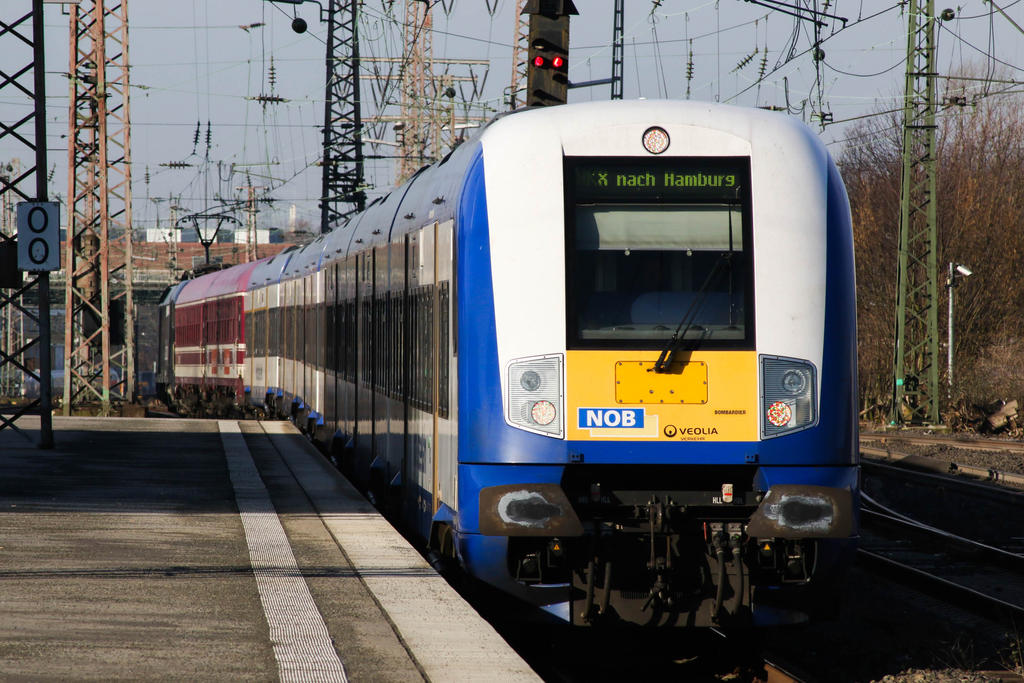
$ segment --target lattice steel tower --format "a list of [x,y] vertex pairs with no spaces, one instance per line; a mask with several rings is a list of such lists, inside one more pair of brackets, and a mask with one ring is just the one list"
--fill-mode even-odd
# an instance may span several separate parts
[[433,104],[427,89],[433,84],[432,45],[432,25],[431,4],[422,0],[406,0],[404,32],[404,66],[401,76],[401,121],[403,125],[400,141],[400,156],[397,172],[397,182],[400,183],[412,176],[431,156],[432,120]]
[[[47,167],[44,20],[42,0],[7,1],[0,5],[0,88],[4,103],[0,123],[0,143],[20,156],[21,161],[10,159],[4,162],[0,171],[0,205],[4,212],[0,224],[12,219],[9,212],[18,201],[47,201]],[[13,409],[13,414],[0,415],[0,430],[8,428],[29,438],[17,425],[16,420],[37,409],[40,416],[40,447],[53,448],[51,390],[47,378],[51,376],[50,301],[49,271],[24,276],[17,268],[16,232],[10,223],[0,233],[0,354],[0,375],[5,393],[20,394],[28,379],[35,379],[39,388],[39,397]],[[25,319],[36,324],[38,334],[26,333]],[[34,295],[38,304],[34,311],[26,305],[25,299]],[[29,356],[34,348],[39,364],[33,370]]]
[[321,211],[321,232],[327,231],[330,225],[346,215],[365,208],[364,158],[362,151],[362,126],[359,77],[358,0],[330,0],[328,11],[328,31],[326,59],[326,84]]
[[899,244],[893,394],[890,419],[894,423],[939,424],[937,305],[936,148],[936,85],[934,0],[911,0],[908,9],[908,35],[903,136],[903,165]]
[[514,110],[526,106],[527,60],[529,45],[529,15],[522,14],[528,0],[517,0],[515,10],[512,61],[513,67],[509,98],[509,110]]
[[70,8],[70,93],[68,155],[69,176],[67,238],[64,261],[65,281],[64,415],[81,406],[94,407],[101,415],[110,413],[112,400],[131,400],[134,393],[134,306],[132,288],[132,215],[127,0],[84,0]]
[[611,100],[623,100],[623,67],[624,61],[623,57],[624,41],[624,0],[615,0],[613,22],[613,38]]

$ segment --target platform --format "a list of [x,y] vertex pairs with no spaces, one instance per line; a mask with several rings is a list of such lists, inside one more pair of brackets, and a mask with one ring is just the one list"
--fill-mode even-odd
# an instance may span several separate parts
[[[393,681],[539,680],[530,668],[312,446],[289,423],[117,418],[54,418],[56,448],[42,451],[8,428],[0,433],[0,676],[6,679],[103,679]],[[35,424],[23,417],[17,425],[28,430]]]

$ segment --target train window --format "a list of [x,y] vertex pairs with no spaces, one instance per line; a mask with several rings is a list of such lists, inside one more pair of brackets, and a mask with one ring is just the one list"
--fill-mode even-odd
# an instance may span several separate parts
[[251,351],[255,337],[253,326],[254,323],[253,313],[247,312],[245,315],[245,323],[244,327],[245,333],[245,342]]
[[286,305],[284,309],[285,325],[283,329],[282,342],[282,356],[290,360],[294,358],[293,347],[294,349],[295,322],[294,307],[290,305]]
[[373,300],[373,336],[371,342],[373,369],[373,387],[379,392],[383,389],[384,381],[381,370],[381,364],[382,352],[385,341],[381,332],[383,320],[381,294],[375,291],[375,296]]
[[398,400],[407,400],[405,369],[405,361],[406,315],[406,296],[402,293],[395,293],[395,334],[394,361],[396,365],[395,374],[396,385],[395,394]]
[[395,312],[393,294],[389,292],[385,296],[383,304],[385,315],[382,327],[384,352],[381,360],[384,377],[384,382],[387,396],[393,397],[396,385],[394,377],[394,318]]
[[353,300],[349,300],[345,302],[344,324],[345,326],[345,342],[344,346],[345,352],[345,378],[351,382],[355,382],[356,376],[357,348],[356,338],[357,332],[357,322],[355,312],[355,304]]
[[350,373],[348,359],[349,335],[348,304],[346,300],[339,303],[337,323],[338,327],[337,331],[338,357],[337,359],[339,375],[344,379],[348,379]]
[[432,285],[421,287],[420,302],[422,314],[420,319],[421,325],[421,333],[419,337],[420,361],[420,368],[418,372],[420,379],[420,396],[422,408],[426,411],[433,411],[434,405],[434,363],[435,359],[434,338],[434,289]]
[[324,368],[336,372],[334,352],[336,342],[335,335],[336,325],[335,323],[336,311],[335,303],[332,301],[325,305],[325,311],[323,325],[322,327],[324,338],[322,346],[324,351]]
[[314,305],[308,304],[304,306],[305,335],[305,350],[303,360],[306,365],[315,366],[316,362],[316,354],[315,350],[316,340],[316,333],[315,310]]
[[360,358],[360,364],[359,381],[362,386],[372,386],[372,379],[370,376],[370,370],[372,361],[370,357],[372,346],[372,306],[369,300],[364,298],[361,303],[361,317],[360,324],[362,325],[361,334],[362,340]]
[[258,318],[257,341],[259,356],[266,356],[268,351],[267,346],[267,332],[268,328],[267,323],[267,319],[269,315],[269,311],[265,309],[259,313]]
[[325,319],[326,321],[326,305],[323,301],[317,304],[317,349],[317,367],[320,371],[326,368],[326,360],[325,353],[328,343],[325,338],[326,334]]
[[273,355],[279,357],[283,357],[283,351],[284,343],[282,330],[284,329],[282,325],[283,319],[283,309],[279,306],[273,309],[271,322],[272,326],[270,332],[272,336],[273,351]]
[[748,158],[676,158],[672,159],[567,159],[566,253],[567,263],[568,343],[570,348],[661,347],[679,328],[682,337],[709,348],[753,348],[751,228]]
[[278,320],[278,315],[279,308],[267,309],[266,320],[266,339],[267,343],[266,350],[266,355],[271,357],[280,355],[277,348],[277,342],[275,332],[280,327],[274,323]]

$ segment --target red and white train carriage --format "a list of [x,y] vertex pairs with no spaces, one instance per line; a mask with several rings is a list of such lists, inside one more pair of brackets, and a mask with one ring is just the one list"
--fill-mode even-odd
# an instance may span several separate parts
[[244,371],[246,356],[244,313],[244,301],[251,273],[259,261],[229,268],[204,278],[199,278],[186,283],[178,295],[174,307],[174,390],[178,395],[172,397],[180,404],[197,408],[201,404],[234,403],[237,397],[244,395],[245,386]]

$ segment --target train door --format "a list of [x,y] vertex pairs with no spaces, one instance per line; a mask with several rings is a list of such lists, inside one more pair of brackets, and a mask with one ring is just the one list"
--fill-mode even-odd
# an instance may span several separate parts
[[247,375],[245,363],[251,343],[251,336],[245,328],[246,315],[245,294],[237,294],[230,299],[231,325],[233,329],[232,340],[233,346],[230,361],[232,371],[231,376],[236,390],[236,403],[244,405],[248,402],[244,390],[246,377],[252,378],[251,369]]
[[338,274],[340,267],[338,261],[324,267],[324,322],[323,326],[324,340],[322,345],[324,353],[323,374],[324,379],[323,394],[323,406],[322,410],[326,437],[329,443],[337,428],[336,410],[337,402],[337,355],[339,341],[337,331]]
[[298,280],[299,302],[299,361],[298,372],[299,398],[303,399],[299,406],[299,410],[308,409],[310,398],[309,368],[310,364],[309,353],[312,349],[312,345],[314,332],[311,325],[312,317],[309,313],[309,298],[310,290],[308,277]]
[[320,395],[321,382],[319,361],[321,345],[320,314],[320,308],[322,301],[321,283],[322,285],[321,271],[316,271],[307,276],[307,293],[308,328],[309,338],[307,360],[307,400],[310,410],[318,412],[322,411],[322,399]]
[[268,394],[272,394],[274,404],[276,404],[277,391],[281,386],[281,370],[283,363],[281,356],[282,328],[280,301],[280,284],[270,284],[266,289],[267,295],[267,371],[266,384]]
[[288,382],[288,360],[291,347],[291,328],[288,309],[288,283],[281,283],[278,287],[278,300],[281,306],[281,334],[279,338],[281,342],[281,373],[278,379],[281,390],[279,394],[278,413],[284,413],[288,411],[288,406],[285,402],[287,398],[286,396],[291,386]]
[[296,365],[299,355],[297,350],[298,330],[298,312],[296,291],[297,287],[297,280],[291,280],[285,285],[286,299],[286,309],[288,321],[285,331],[287,342],[284,384],[287,403],[284,407],[287,416],[291,414],[291,402],[295,397],[297,391],[296,384]]
[[452,224],[448,222],[443,225],[433,224],[424,227],[410,237],[408,254],[409,306],[409,347],[405,353],[410,370],[406,479],[415,489],[416,510],[412,521],[424,536],[429,534],[430,522],[442,503],[456,510],[456,471],[454,430],[451,423],[449,379],[451,375],[450,351],[451,299],[448,293],[452,270],[451,263]]
[[343,262],[339,287],[341,299],[341,310],[339,330],[339,379],[339,421],[341,431],[346,442],[355,436],[355,369],[356,345],[354,308],[356,275],[355,270],[355,257],[347,256]]
[[373,421],[374,437],[371,470],[370,492],[376,498],[382,491],[382,483],[386,483],[388,466],[389,402],[389,375],[386,370],[389,353],[387,330],[387,312],[389,256],[387,245],[374,247],[372,322],[373,326],[371,344],[372,354],[374,398],[373,403]]
[[240,314],[243,322],[241,329],[242,333],[241,347],[244,352],[235,360],[239,367],[239,377],[248,378],[250,391],[248,395],[242,395],[238,397],[248,405],[255,391],[256,373],[255,351],[258,346],[256,342],[258,323],[257,303],[259,299],[256,290],[246,290],[241,296]]
[[401,428],[399,404],[394,398],[394,337],[392,333],[394,309],[391,288],[391,245],[383,245],[374,248],[373,360],[374,370],[374,450],[371,471],[370,492],[375,500],[382,505],[387,486],[401,460],[402,442],[399,429]]
[[299,406],[300,410],[309,403],[309,355],[311,344],[310,333],[309,294],[309,277],[304,277],[297,280],[298,308],[300,318],[298,347],[297,384],[299,397],[302,401]]
[[289,324],[286,332],[288,337],[288,360],[286,366],[286,377],[285,381],[286,391],[289,397],[289,404],[285,407],[290,416],[292,403],[299,394],[299,382],[298,363],[301,356],[300,348],[301,334],[299,330],[299,324],[301,320],[301,311],[298,304],[299,298],[297,292],[299,285],[298,280],[292,280],[287,284]]
[[429,530],[432,485],[427,474],[432,471],[432,463],[428,468],[430,451],[426,444],[433,434],[425,410],[422,376],[425,370],[422,359],[423,339],[423,317],[422,294],[424,283],[422,244],[424,231],[415,231],[407,236],[406,287],[405,355],[406,379],[406,442],[404,451],[402,480],[408,492],[403,498],[414,503],[402,509],[406,524],[427,536]]
[[456,365],[454,340],[454,301],[452,283],[454,279],[454,255],[453,222],[447,221],[436,226],[435,241],[435,286],[433,291],[432,304],[434,308],[434,341],[433,350],[437,369],[434,375],[436,397],[434,415],[436,451],[435,494],[434,511],[443,503],[453,510],[457,510],[457,423],[455,402],[452,397]]
[[327,328],[325,323],[327,314],[327,296],[326,291],[328,276],[331,271],[326,266],[316,272],[315,277],[316,324],[317,328],[315,375],[316,379],[315,409],[322,424],[325,411],[326,366]]
[[[260,375],[258,383],[259,387],[258,393],[253,394],[258,403],[264,404],[269,375],[269,310],[268,287],[261,287],[255,291],[257,295],[256,330],[256,338],[253,353],[255,353],[254,363],[258,368]],[[255,386],[252,391],[257,392]]]
[[374,417],[373,337],[374,253],[372,249],[357,255],[357,268],[358,272],[356,305],[357,327],[359,341],[357,345],[357,377],[355,445],[357,465],[354,474],[357,482],[365,486],[368,481],[369,465],[373,459]]
[[385,303],[387,323],[384,330],[386,353],[384,368],[386,375],[388,418],[386,435],[387,468],[380,485],[387,496],[388,487],[404,469],[406,445],[406,421],[404,348],[405,344],[406,258],[406,236],[402,235],[387,246],[388,266],[387,293]]

